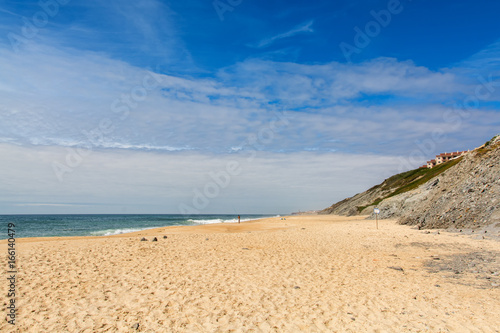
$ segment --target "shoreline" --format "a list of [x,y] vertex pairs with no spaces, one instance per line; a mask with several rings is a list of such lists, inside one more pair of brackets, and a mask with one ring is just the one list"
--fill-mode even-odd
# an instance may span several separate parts
[[[261,231],[274,229],[275,223],[271,226],[265,225],[269,223],[282,222],[286,228],[286,222],[295,219],[313,217],[317,217],[321,220],[321,216],[330,217],[340,221],[360,220],[364,220],[368,222],[374,222],[374,220],[365,219],[371,215],[360,215],[348,217],[336,215],[304,214],[297,215],[279,216],[260,218],[254,220],[244,221],[240,223],[236,222],[230,222],[212,223],[193,225],[177,225],[149,228],[141,230],[112,235],[100,236],[64,236],[42,237],[30,237],[16,238],[16,242],[23,243],[50,241],[89,240],[112,238],[149,237],[157,237],[170,234],[193,233],[225,233],[253,231],[258,231],[260,226]],[[500,223],[495,224],[474,229],[469,228],[457,229],[452,228],[440,229],[421,229],[420,232],[428,234],[433,234],[446,233],[457,236],[465,237],[469,236],[474,239],[484,239],[500,241]],[[7,244],[7,239],[0,239],[0,245]],[[387,221],[395,221],[392,219],[378,219],[380,223]],[[405,225],[405,227],[416,230],[415,226],[409,226]],[[248,226],[254,224],[253,228]],[[280,220],[284,218],[289,220]]]
[[[159,227],[147,228],[142,230],[110,235],[95,236],[91,235],[85,236],[62,236],[40,237],[16,237],[16,242],[27,243],[31,242],[48,241],[54,240],[55,241],[69,240],[90,239],[117,238],[124,238],[132,236],[138,236],[149,235],[155,232],[164,232],[169,228],[180,228],[179,230],[175,230],[176,233],[182,232],[183,228],[200,228],[201,231],[205,229],[210,232],[221,232],[225,229],[231,230],[233,228],[223,228],[223,226],[234,225],[238,225],[257,222],[283,218],[289,216],[282,216],[278,217],[274,217],[267,217],[239,222],[228,222],[212,223],[192,225],[176,225]],[[7,243],[7,239],[0,239],[0,245]],[[208,226],[219,226],[217,227],[213,227],[214,231],[209,231],[213,228]],[[187,229],[183,232],[188,232]]]

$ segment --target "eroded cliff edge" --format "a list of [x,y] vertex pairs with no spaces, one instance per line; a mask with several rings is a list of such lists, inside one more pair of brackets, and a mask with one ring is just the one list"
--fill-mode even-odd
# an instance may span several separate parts
[[354,215],[363,214],[371,214],[376,205],[380,210],[380,218],[397,218],[401,224],[416,225],[423,228],[475,228],[495,223],[500,223],[500,137],[496,136],[484,145],[466,154],[460,158],[440,165],[431,169],[417,169],[388,178],[382,184],[375,186],[364,192],[343,200],[320,212],[320,214]]

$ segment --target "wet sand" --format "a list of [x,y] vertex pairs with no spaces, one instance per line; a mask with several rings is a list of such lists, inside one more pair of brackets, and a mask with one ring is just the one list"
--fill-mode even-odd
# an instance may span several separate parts
[[[500,327],[499,242],[451,233],[418,230],[396,224],[393,220],[379,221],[379,229],[375,229],[375,222],[358,217],[352,218],[316,215],[266,219],[238,224],[223,224],[188,227],[168,227],[109,237],[37,238],[17,239],[18,280],[17,317],[15,326],[8,324],[4,315],[0,327],[1,332],[323,332],[498,332]],[[8,281],[2,280],[2,314],[6,313]],[[6,240],[0,242],[0,252],[7,254]],[[139,241],[143,236],[149,241]]]

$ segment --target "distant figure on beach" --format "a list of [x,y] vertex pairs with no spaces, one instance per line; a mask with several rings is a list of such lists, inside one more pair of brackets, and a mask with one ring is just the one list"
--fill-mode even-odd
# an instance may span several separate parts
[[238,223],[240,223],[240,215],[238,215]]

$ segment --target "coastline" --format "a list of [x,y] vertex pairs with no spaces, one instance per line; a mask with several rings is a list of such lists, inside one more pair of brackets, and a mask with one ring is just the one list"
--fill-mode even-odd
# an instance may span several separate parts
[[[177,234],[182,233],[212,233],[235,232],[244,232],[248,230],[261,230],[274,229],[270,226],[266,226],[264,225],[277,219],[286,218],[287,216],[277,217],[261,218],[248,221],[244,221],[240,223],[236,222],[213,223],[194,225],[179,225],[150,228],[137,231],[123,233],[111,235],[93,236],[64,236],[42,237],[24,237],[16,238],[16,242],[21,243],[27,243],[49,241],[91,240],[99,239],[112,238],[146,237],[162,236],[167,233]],[[0,246],[7,243],[7,239],[0,239]],[[253,227],[248,225],[254,223]]]
[[[120,236],[144,232],[147,230],[153,230],[171,227],[194,227],[215,224],[234,224],[238,221],[234,214],[222,214],[200,215],[201,219],[197,220],[192,218],[196,218],[199,216],[190,216],[191,218],[187,219],[175,214],[115,214],[77,215],[60,215],[63,219],[67,217],[71,218],[77,216],[104,218],[101,225],[87,227],[86,234],[72,234],[74,235],[55,234],[48,236],[32,236],[18,237],[26,231],[26,226],[17,232],[17,239],[22,241],[57,240],[79,238],[98,239],[102,237]],[[109,225],[105,217],[112,217],[115,221],[121,217],[125,218],[132,217],[144,218],[151,216],[159,218],[166,218],[170,219],[170,223],[160,224],[162,222],[154,221],[155,226],[147,226],[147,220],[144,226],[144,221],[140,220],[136,221],[125,220],[126,224],[120,225]],[[259,220],[280,217],[280,215],[265,215],[259,216],[246,214],[242,216],[241,223],[251,222]],[[27,222],[29,223],[33,221],[27,220],[19,222],[14,219],[10,219],[8,215],[3,215],[3,221],[0,222],[9,223],[13,223],[18,227]],[[59,215],[32,215],[37,217],[40,216],[59,217]],[[7,238],[2,238],[0,243],[5,242]],[[24,215],[12,215],[16,218]],[[42,234],[48,230],[41,229]],[[65,227],[73,228],[74,226],[69,225]],[[37,227],[44,222],[38,222]],[[80,223],[85,223],[88,221],[83,221]],[[33,232],[28,233],[33,235]]]
[[[28,331],[159,331],[167,329],[174,331],[308,331],[315,332],[338,331],[381,331],[393,332],[423,330],[476,331],[494,332],[500,325],[496,306],[500,301],[500,288],[495,285],[500,278],[489,271],[496,268],[500,245],[497,241],[447,233],[431,233],[396,224],[395,220],[379,220],[379,229],[375,229],[375,222],[361,217],[344,217],[324,215],[303,215],[271,218],[239,223],[210,224],[195,226],[172,226],[110,236],[17,239],[19,274],[18,284],[19,296],[16,328],[4,321],[0,325],[0,330],[5,332]],[[457,265],[464,258],[477,265],[471,269]],[[1,242],[0,251],[6,251],[6,242]],[[139,241],[144,236],[148,242]]]

